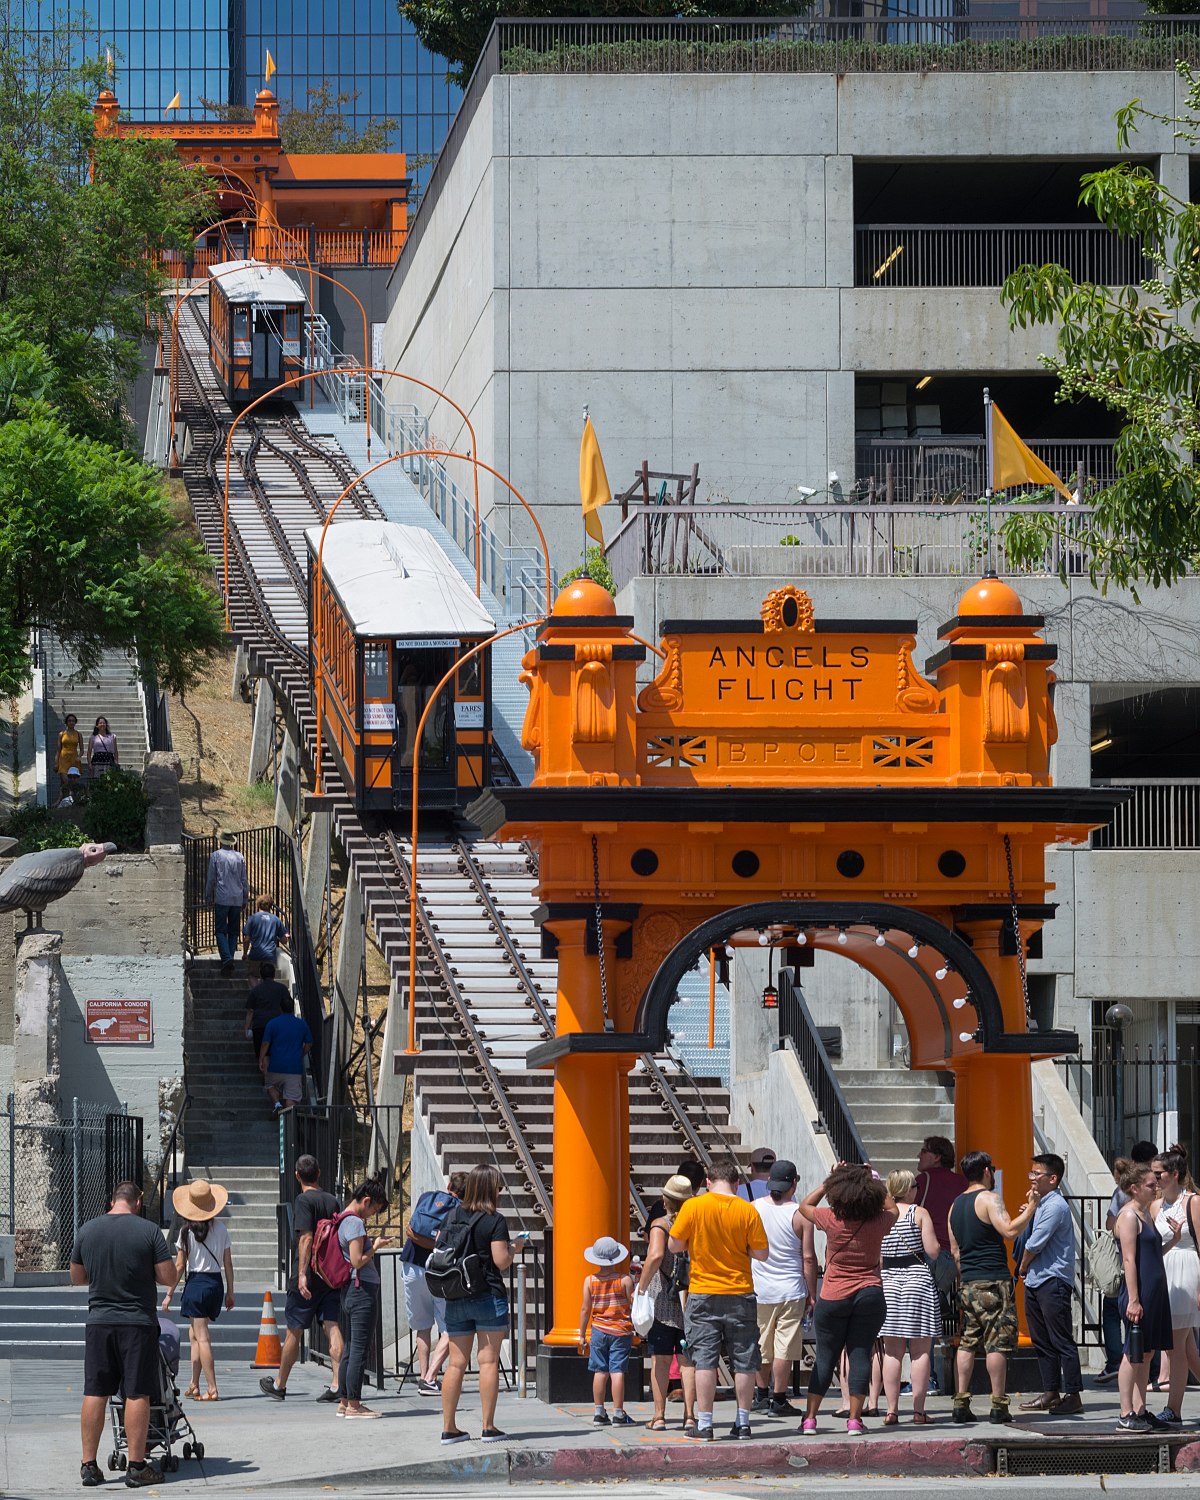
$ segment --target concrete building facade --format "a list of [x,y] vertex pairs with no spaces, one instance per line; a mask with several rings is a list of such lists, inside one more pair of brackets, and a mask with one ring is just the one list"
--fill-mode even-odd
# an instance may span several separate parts
[[[626,488],[639,464],[682,473],[700,465],[701,494],[747,503],[796,499],[796,486],[839,497],[856,479],[856,412],[901,382],[910,402],[917,379],[958,380],[976,382],[969,427],[982,433],[982,387],[990,381],[1037,376],[1053,338],[1045,331],[1011,332],[996,280],[987,285],[896,286],[894,274],[879,278],[856,262],[856,215],[869,212],[862,184],[884,182],[889,168],[1005,170],[1016,184],[1003,212],[1019,212],[1021,182],[1062,168],[1066,175],[1051,208],[1027,209],[1030,222],[1065,215],[1083,169],[1116,158],[1115,111],[1133,98],[1168,116],[1181,104],[1180,81],[1162,72],[1106,73],[495,76],[481,89],[434,180],[391,281],[385,360],[445,387],[472,416],[480,450],[540,507],[558,568],[573,564],[581,545],[575,477],[583,408],[591,409],[614,490]],[[1187,194],[1189,159],[1167,126],[1146,126],[1137,136],[1137,151],[1175,191]],[[929,213],[939,174],[926,172],[915,183],[904,217],[916,226],[999,211],[961,198]],[[468,442],[456,413],[441,404],[429,412],[437,436],[457,448]],[[905,429],[922,413],[908,406]]]

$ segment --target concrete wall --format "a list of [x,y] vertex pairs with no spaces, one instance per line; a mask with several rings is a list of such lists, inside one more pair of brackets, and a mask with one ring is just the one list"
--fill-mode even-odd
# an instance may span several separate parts
[[[581,546],[576,475],[582,409],[590,406],[613,487],[624,489],[643,458],[654,468],[686,472],[698,461],[704,487],[737,499],[783,499],[799,482],[822,490],[832,469],[846,482],[854,471],[854,372],[1035,372],[1050,340],[1044,332],[1012,333],[995,291],[895,291],[853,287],[854,158],[971,160],[994,156],[1050,162],[1111,156],[1116,149],[1113,113],[1132,97],[1169,116],[1180,103],[1180,81],[1161,74],[673,76],[498,76],[488,84],[416,246],[405,253],[389,284],[387,360],[447,389],[475,421],[480,451],[539,506],[559,569],[575,560]],[[1172,179],[1175,143],[1168,127],[1148,124],[1136,138],[1139,154],[1163,157],[1163,177]],[[433,429],[447,442],[462,443],[461,421],[447,406],[432,405]]]

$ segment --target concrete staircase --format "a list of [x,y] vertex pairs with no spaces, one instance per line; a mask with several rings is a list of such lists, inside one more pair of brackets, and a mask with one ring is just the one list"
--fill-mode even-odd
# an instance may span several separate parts
[[917,1151],[925,1137],[933,1133],[954,1137],[953,1089],[942,1074],[884,1068],[875,1070],[837,1069],[837,1079],[873,1166],[883,1175],[898,1168],[916,1170]]
[[42,638],[45,725],[51,801],[58,800],[58,781],[52,770],[59,736],[67,713],[75,713],[84,741],[85,767],[87,741],[97,717],[104,716],[116,737],[121,767],[140,775],[147,750],[145,710],[135,659],[120,651],[106,651],[95,675],[85,682],[78,679],[78,658],[48,632]]
[[264,1290],[277,1288],[277,1230],[279,1127],[266,1100],[251,1046],[242,1029],[253,966],[238,962],[232,975],[221,975],[219,960],[194,960],[189,969],[184,1043],[187,1084],[191,1100],[183,1129],[187,1178],[217,1182],[229,1190],[230,1198],[225,1214],[230,1226],[238,1308],[222,1318],[222,1329],[235,1334],[238,1351],[254,1353]]
[[75,1361],[82,1367],[84,1352],[84,1333],[88,1291],[59,1285],[35,1284],[17,1286],[0,1290],[0,1359],[27,1359]]

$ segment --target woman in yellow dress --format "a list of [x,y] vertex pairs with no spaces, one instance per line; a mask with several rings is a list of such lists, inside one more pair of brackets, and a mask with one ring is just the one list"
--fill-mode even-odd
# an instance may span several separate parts
[[69,712],[65,717],[65,728],[59,733],[55,768],[60,780],[62,790],[65,795],[69,771],[73,768],[82,772],[83,752],[83,742],[81,733],[77,729],[77,717]]

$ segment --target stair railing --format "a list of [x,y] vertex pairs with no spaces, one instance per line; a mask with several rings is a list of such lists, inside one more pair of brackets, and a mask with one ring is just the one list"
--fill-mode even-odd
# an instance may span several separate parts
[[167,1210],[167,1198],[168,1176],[174,1186],[177,1174],[175,1159],[178,1151],[180,1135],[191,1098],[188,1092],[185,1072],[183,1086],[183,1095],[174,1119],[161,1162],[155,1188],[156,1196],[155,1209],[159,1226],[165,1229],[171,1217]]
[[828,1054],[800,989],[795,985],[790,969],[780,970],[777,986],[780,1047],[794,1050],[817,1105],[819,1127],[830,1137],[837,1160],[862,1164],[870,1159],[854,1123]]

